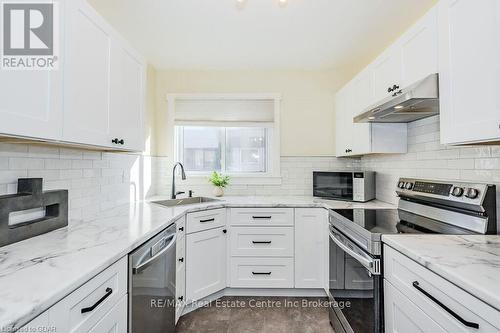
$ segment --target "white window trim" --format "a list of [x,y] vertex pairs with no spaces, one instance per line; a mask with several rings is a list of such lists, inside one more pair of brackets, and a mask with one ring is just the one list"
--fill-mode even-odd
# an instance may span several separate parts
[[[268,169],[266,173],[228,173],[232,180],[232,184],[268,184],[277,185],[281,184],[280,163],[281,154],[280,151],[280,126],[281,94],[235,94],[231,93],[215,94],[208,94],[202,93],[198,94],[184,93],[177,93],[173,94],[167,94],[167,102],[168,106],[167,119],[167,133],[171,133],[168,148],[168,158],[171,166],[176,161],[175,150],[176,141],[175,120],[175,105],[178,100],[248,100],[274,100],[274,121],[272,124],[272,131],[269,131],[269,137],[268,162]],[[194,172],[187,173],[188,178],[201,179],[206,180],[208,173]],[[254,123],[245,123],[257,126],[261,126],[264,124]]]

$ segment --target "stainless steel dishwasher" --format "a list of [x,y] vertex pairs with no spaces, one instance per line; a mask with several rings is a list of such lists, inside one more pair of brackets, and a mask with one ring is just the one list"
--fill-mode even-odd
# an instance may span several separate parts
[[176,268],[176,227],[175,223],[142,245],[129,255],[129,333],[154,333],[158,332],[165,333],[175,332],[175,308]]

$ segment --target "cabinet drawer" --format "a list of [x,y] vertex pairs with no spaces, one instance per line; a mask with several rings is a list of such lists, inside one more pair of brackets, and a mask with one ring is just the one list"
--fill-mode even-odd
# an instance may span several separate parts
[[293,227],[232,227],[230,231],[230,252],[232,256],[276,256],[293,257],[293,247],[294,231]]
[[232,208],[230,214],[230,223],[233,225],[264,226],[293,226],[294,224],[293,208]]
[[87,332],[100,321],[106,313],[110,311],[127,292],[127,257],[124,257],[73,292],[51,308],[49,316],[57,328],[57,332]]
[[384,279],[384,312],[385,332],[389,333],[394,332],[403,332],[407,333],[420,332],[443,333],[447,332],[421,309],[412,302],[398,290],[388,281]]
[[192,213],[187,214],[187,218],[186,225],[187,229],[186,231],[188,234],[196,232],[215,228],[223,226],[226,224],[226,213],[224,208],[216,209],[203,211]]
[[[103,332],[112,333],[119,333],[126,332],[127,328],[127,296],[123,296],[113,308],[106,314],[104,316],[88,333],[99,333]],[[82,331],[83,333],[88,331]]]
[[[397,289],[406,296],[439,325],[449,332],[470,332],[471,328],[467,327],[449,313],[452,311],[468,322],[479,324],[479,329],[475,329],[474,332],[498,332],[500,325],[500,312],[458,287],[388,246],[384,244],[384,270],[385,278]],[[435,301],[441,302],[441,306]]]
[[231,273],[231,287],[242,288],[248,287],[253,288],[293,288],[294,284],[293,277],[294,277],[293,260],[292,258],[241,258],[233,257],[231,260],[230,275]]

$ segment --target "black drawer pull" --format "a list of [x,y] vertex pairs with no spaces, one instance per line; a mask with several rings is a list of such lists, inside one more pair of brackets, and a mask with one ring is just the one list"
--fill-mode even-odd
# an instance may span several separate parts
[[413,287],[426,296],[442,308],[460,322],[465,326],[468,327],[472,328],[479,329],[479,324],[471,322],[465,320],[452,310],[438,300],[422,288],[420,286],[418,281],[414,281],[413,283]]
[[81,309],[81,313],[87,313],[92,311],[97,307],[106,299],[111,295],[113,291],[110,287],[106,288],[106,294],[93,305],[93,306]]
[[179,230],[180,231],[184,231],[184,227],[180,227]]
[[271,244],[271,241],[252,241],[253,244]]
[[270,219],[273,217],[271,216],[252,216],[253,219]]
[[211,222],[215,221],[215,218],[212,218],[210,219],[201,220],[198,222],[202,223]]
[[271,272],[252,272],[253,275],[271,275]]

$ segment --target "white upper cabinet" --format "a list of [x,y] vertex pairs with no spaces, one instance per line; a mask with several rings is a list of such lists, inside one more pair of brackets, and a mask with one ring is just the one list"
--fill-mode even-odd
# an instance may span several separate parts
[[352,114],[352,107],[350,109],[352,90],[347,86],[338,91],[335,97],[335,105],[336,149],[337,156],[348,156],[352,151],[352,132],[353,124],[351,116]]
[[442,0],[439,4],[439,42],[440,54],[439,58],[440,80],[441,143],[446,144],[462,144],[467,143],[500,141],[500,2],[496,0]]
[[63,139],[67,141],[124,150],[142,150],[144,146],[143,131],[143,123],[145,79],[145,62],[84,0],[73,1],[68,13],[67,32],[70,37],[67,42],[68,59],[66,63],[64,105],[64,122]]
[[420,80],[433,73],[438,73],[438,34],[437,7],[433,7],[430,11],[411,28],[406,32],[399,42],[399,48],[401,63],[401,76],[400,80],[402,89]]
[[[385,51],[382,55],[377,58],[371,66],[371,70],[373,83],[373,96],[372,103],[375,103],[391,95],[393,90],[398,90],[402,88],[401,77],[401,53],[399,50],[398,45],[394,45]],[[360,114],[362,110],[357,110],[355,114]]]
[[0,77],[0,135],[31,138],[62,143],[66,143],[120,150],[141,151],[144,147],[144,129],[143,116],[145,104],[145,83],[146,61],[112,28],[85,0],[59,1],[60,13],[59,69],[48,71],[12,71],[2,70]]
[[359,154],[369,153],[370,151],[371,138],[370,137],[371,133],[370,129],[371,125],[367,123],[353,123],[352,119],[372,102],[373,95],[372,92],[372,78],[369,71],[360,73],[352,82],[352,92],[351,96],[352,100],[352,109],[350,113],[348,111],[348,119],[352,128],[352,132],[351,136],[352,140],[352,153]]
[[117,139],[121,142],[123,139],[123,144],[119,143],[126,149],[135,150],[139,151],[144,149],[144,137],[143,108],[145,104],[145,98],[144,94],[145,88],[145,67],[144,62],[141,57],[123,43],[113,41],[111,51],[111,64],[110,115],[110,135],[114,137],[108,137],[108,141]]
[[407,153],[407,124],[385,124],[381,123],[365,124],[354,123],[353,118],[383,99],[390,97],[396,92],[438,71],[437,7],[434,7],[394,43],[388,48],[343,88],[336,94],[336,148],[337,156],[345,156],[390,153]]
[[66,33],[71,37],[67,39],[66,49],[67,59],[65,65],[64,118],[63,141],[82,143],[99,146],[106,146],[110,144],[110,73],[111,33],[107,26],[100,16],[84,1],[77,0],[68,2]]
[[[62,78],[64,70],[61,61],[65,61],[63,33],[60,33],[59,46],[59,70],[0,70],[0,135],[9,135],[43,139],[52,140],[59,140],[62,133]],[[60,1],[61,11],[65,3]],[[64,21],[61,14],[60,27]]]

